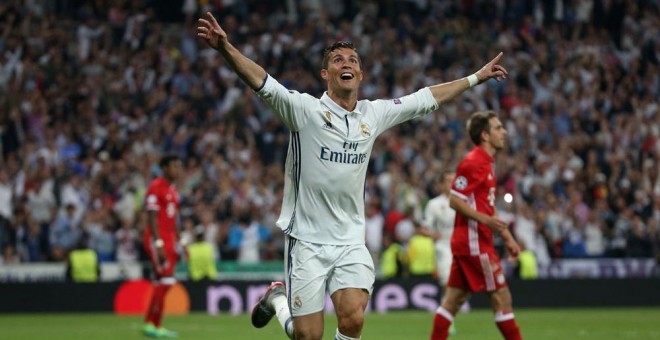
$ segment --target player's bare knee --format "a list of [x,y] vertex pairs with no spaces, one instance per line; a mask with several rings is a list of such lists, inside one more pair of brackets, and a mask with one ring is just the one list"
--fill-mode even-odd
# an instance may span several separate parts
[[456,314],[465,301],[467,301],[470,295],[468,292],[460,290],[454,289],[448,289],[445,294],[445,297],[443,298],[442,307],[447,310],[453,314]]
[[490,294],[493,309],[495,312],[500,311],[510,311],[512,308],[512,297],[510,292],[508,288],[504,287]]
[[295,340],[322,340],[323,334],[323,329],[316,329],[308,328],[306,329],[296,329],[294,330],[295,336]]
[[364,313],[361,309],[357,308],[347,312],[341,313],[337,313],[338,321],[338,327],[341,333],[347,335],[360,334],[362,328],[364,323]]

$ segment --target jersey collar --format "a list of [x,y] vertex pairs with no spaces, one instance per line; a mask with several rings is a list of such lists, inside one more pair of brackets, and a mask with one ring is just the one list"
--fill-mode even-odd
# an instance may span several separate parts
[[480,146],[479,145],[475,147],[475,152],[479,153],[484,159],[488,160],[489,163],[493,163],[494,162],[494,158],[485,150]]
[[348,111],[343,108],[331,99],[325,90],[320,100],[322,104],[329,108],[334,114],[340,115],[353,114],[351,113],[361,114],[361,111],[359,109],[359,105],[356,105],[355,109],[352,111]]

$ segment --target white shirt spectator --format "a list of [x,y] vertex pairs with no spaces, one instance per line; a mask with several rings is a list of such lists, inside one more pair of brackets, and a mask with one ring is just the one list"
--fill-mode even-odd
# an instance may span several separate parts
[[5,170],[0,170],[0,216],[7,220],[11,220],[13,216],[13,189],[11,184],[9,181],[7,174]]
[[133,262],[138,260],[138,251],[137,247],[138,241],[138,235],[137,231],[128,224],[127,224],[115,232],[116,245],[116,260],[119,262]]
[[516,238],[521,245],[525,248],[529,250],[534,251],[536,247],[535,244],[535,223],[526,215],[529,215],[524,213],[516,215],[515,226],[515,234]]
[[102,35],[104,30],[103,27],[92,28],[86,24],[81,24],[78,28],[77,32],[78,44],[78,55],[80,59],[84,61],[88,59],[91,49],[91,40],[96,39]]
[[259,262],[260,258],[259,254],[260,246],[259,226],[257,222],[252,222],[249,226],[242,231],[243,235],[238,254],[238,262],[243,263],[255,263]]
[[382,245],[382,237],[384,225],[384,217],[380,212],[376,210],[375,213],[367,213],[365,224],[366,226],[366,245],[369,250],[372,254],[377,254],[381,251]]
[[50,223],[53,219],[53,211],[56,206],[56,200],[53,191],[53,180],[47,180],[42,182],[38,188],[27,192],[28,203],[27,204],[32,220],[39,223]]
[[604,254],[605,250],[605,241],[603,233],[598,221],[590,221],[585,224],[584,230],[585,240],[585,245],[587,254],[591,256],[600,256]]
[[439,233],[440,235],[436,242],[436,247],[441,246],[448,247],[450,250],[450,242],[454,227],[455,216],[456,212],[449,205],[449,199],[446,195],[442,194],[430,200],[427,204],[424,215],[425,217],[425,226],[434,233]]

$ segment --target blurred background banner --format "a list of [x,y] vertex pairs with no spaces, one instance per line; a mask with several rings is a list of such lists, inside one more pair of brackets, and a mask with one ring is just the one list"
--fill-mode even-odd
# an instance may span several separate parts
[[[654,259],[565,259],[554,260],[550,263],[538,267],[538,279],[571,279],[580,278],[603,279],[640,278],[655,278],[659,275],[657,266]],[[19,282],[65,282],[66,265],[62,263],[37,263],[6,266],[0,266],[0,283]],[[275,261],[267,263],[244,265],[234,262],[217,262],[216,266],[220,274],[214,279],[219,281],[238,280],[283,280],[282,261]],[[138,279],[149,275],[150,268],[139,263],[102,263],[100,267],[100,282],[112,282],[124,280]],[[177,266],[175,277],[181,280],[189,280],[188,268],[184,262]],[[506,261],[502,263],[508,277],[515,276],[515,267]]]
[[[122,282],[109,282],[89,284],[61,283],[4,283],[0,286],[3,291],[0,313],[83,312],[88,311],[138,315],[144,313],[152,288],[147,280],[131,280]],[[516,306],[541,308],[570,307],[605,307],[660,306],[660,293],[655,279],[618,279],[614,280],[586,279],[543,280],[511,280],[510,285],[516,293]],[[165,309],[168,314],[185,314],[191,311],[205,312],[211,315],[222,314],[240,314],[249,312],[268,287],[269,281],[242,281],[219,282],[179,282],[166,298]],[[431,312],[436,309],[441,298],[441,291],[435,281],[415,280],[377,280],[369,307],[369,312],[383,313],[399,310],[422,310]],[[475,295],[471,301],[474,308],[485,308],[491,305],[486,296]],[[332,305],[326,297],[326,312],[332,312]],[[626,292],[619,295],[612,292]]]
[[[30,264],[20,264],[8,266],[0,266],[0,283],[11,282],[63,282],[67,280],[66,275],[66,264],[62,263],[32,263]],[[142,278],[143,274],[143,265],[139,263],[102,263],[100,266],[100,276],[99,280],[105,282],[113,282],[130,279]]]

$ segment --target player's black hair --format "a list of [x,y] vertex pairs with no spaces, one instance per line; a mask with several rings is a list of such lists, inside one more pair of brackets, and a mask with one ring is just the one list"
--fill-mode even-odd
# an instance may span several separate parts
[[498,115],[493,111],[479,111],[472,114],[467,123],[467,130],[469,134],[471,141],[476,145],[481,145],[481,136],[482,132],[486,131],[486,132],[490,131],[490,127],[489,123],[490,119]]
[[338,41],[328,46],[323,50],[322,69],[327,69],[328,67],[330,53],[338,49],[342,48],[346,48],[354,50],[358,55],[358,61],[361,68],[362,62],[356,47],[352,42],[348,41]]
[[452,175],[455,174],[456,170],[455,172],[454,168],[448,168],[442,171],[441,171],[439,179],[440,181],[444,181],[444,180],[448,175]]
[[177,155],[173,154],[166,154],[162,156],[159,163],[160,168],[162,169],[168,166],[173,162],[178,161],[180,161],[180,159]]

